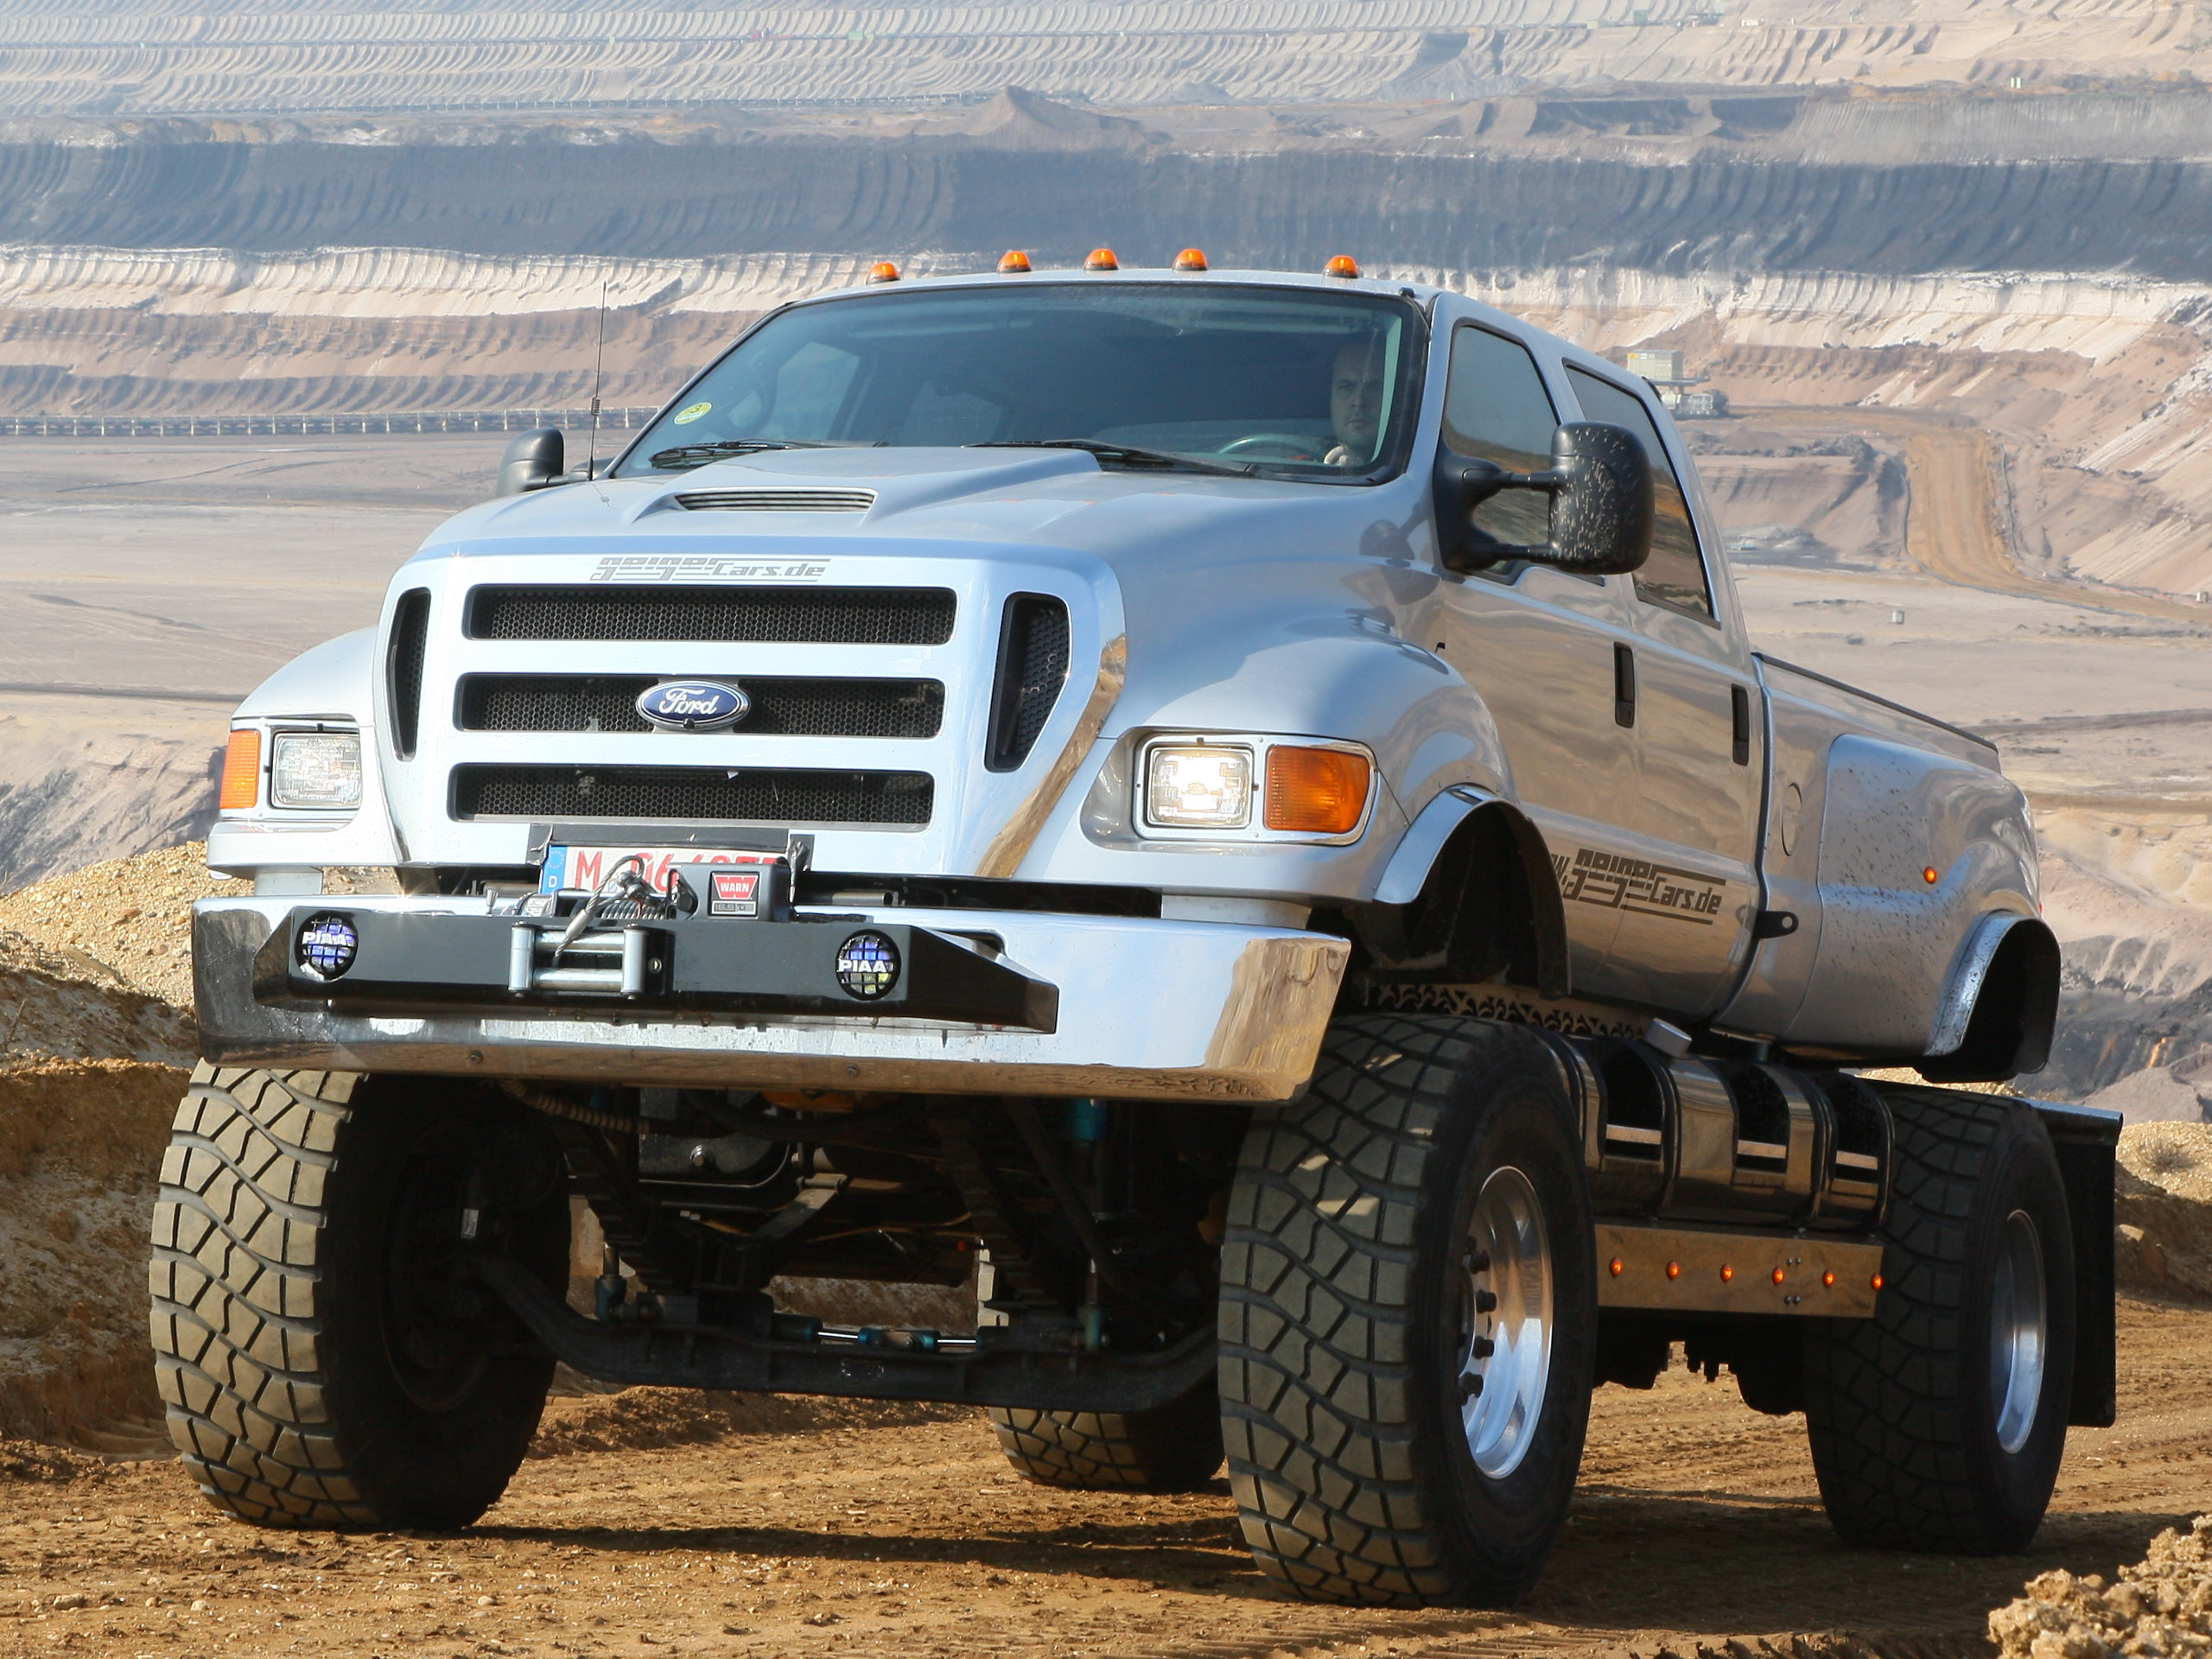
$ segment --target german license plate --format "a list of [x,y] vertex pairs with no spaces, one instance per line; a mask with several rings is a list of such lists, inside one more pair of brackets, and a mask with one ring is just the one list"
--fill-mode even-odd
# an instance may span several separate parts
[[541,874],[540,892],[550,893],[569,891],[595,891],[626,859],[636,859],[639,872],[657,892],[670,892],[676,866],[685,864],[727,865],[753,871],[779,861],[780,855],[744,850],[693,847],[669,849],[553,845],[548,848]]

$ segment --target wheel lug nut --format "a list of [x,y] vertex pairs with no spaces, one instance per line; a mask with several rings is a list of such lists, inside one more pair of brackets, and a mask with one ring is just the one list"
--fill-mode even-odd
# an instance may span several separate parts
[[1475,1295],[1475,1309],[1479,1315],[1494,1312],[1498,1305],[1498,1297],[1491,1291],[1478,1289]]
[[1462,1262],[1466,1271],[1471,1274],[1481,1274],[1488,1271],[1491,1265],[1491,1256],[1487,1251],[1478,1246],[1470,1245],[1463,1254]]
[[1473,1339],[1471,1346],[1471,1356],[1478,1359],[1488,1358],[1496,1353],[1495,1341],[1488,1338],[1478,1337]]
[[1459,1380],[1459,1393],[1463,1400],[1471,1399],[1479,1396],[1483,1393],[1484,1381],[1483,1376],[1470,1373],[1463,1375]]

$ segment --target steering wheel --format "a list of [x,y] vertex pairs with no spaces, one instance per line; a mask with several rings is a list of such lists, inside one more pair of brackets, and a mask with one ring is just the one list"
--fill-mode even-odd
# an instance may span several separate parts
[[1239,455],[1264,448],[1285,452],[1268,458],[1301,461],[1313,461],[1317,460],[1311,440],[1298,435],[1275,433],[1262,433],[1250,435],[1229,442],[1215,453],[1224,456]]

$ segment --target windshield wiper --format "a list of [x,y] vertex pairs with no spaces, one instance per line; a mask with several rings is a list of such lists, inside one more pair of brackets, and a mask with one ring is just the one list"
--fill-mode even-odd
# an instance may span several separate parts
[[1239,477],[1255,476],[1255,464],[1215,461],[1168,452],[1079,438],[988,441],[965,447],[1014,447],[1070,448],[1091,454],[1103,462],[1112,461],[1126,467],[1187,470]]
[[658,470],[676,470],[697,467],[718,459],[765,451],[840,447],[859,447],[835,441],[789,440],[761,437],[724,440],[680,446],[655,453],[650,458],[650,465]]

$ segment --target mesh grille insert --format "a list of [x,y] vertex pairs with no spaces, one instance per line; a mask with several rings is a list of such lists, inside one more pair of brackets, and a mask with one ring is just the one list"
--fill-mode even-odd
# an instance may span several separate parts
[[395,753],[402,759],[411,759],[417,747],[430,600],[429,590],[418,588],[403,594],[397,604],[388,651],[386,671]]
[[[920,739],[934,737],[942,726],[944,686],[934,680],[708,677],[743,690],[752,706],[731,734]],[[462,677],[457,696],[456,724],[466,731],[650,733],[655,729],[636,710],[639,696],[671,676],[596,677],[475,674]]]
[[808,490],[730,489],[679,493],[674,499],[678,505],[688,511],[717,511],[802,512],[863,512],[873,505],[876,495],[869,490]]
[[467,636],[486,639],[671,641],[938,645],[951,638],[957,596],[946,588],[918,588],[684,586],[657,585],[617,588],[590,586],[483,586],[471,591],[467,613]]
[[1016,770],[1027,759],[1051,713],[1068,675],[1071,632],[1067,607],[1058,600],[1044,595],[1020,594],[1009,597],[1005,609],[987,750],[987,769],[996,772]]
[[543,820],[637,820],[918,827],[929,823],[933,804],[933,779],[921,772],[680,766],[596,766],[469,765],[454,769],[453,815],[461,820],[493,817]]

